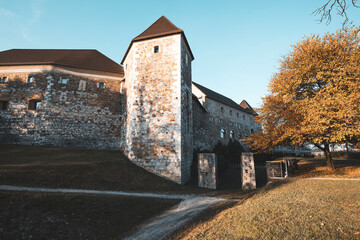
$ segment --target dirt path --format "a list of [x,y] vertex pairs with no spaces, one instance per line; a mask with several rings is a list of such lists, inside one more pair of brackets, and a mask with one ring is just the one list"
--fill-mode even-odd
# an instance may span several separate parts
[[13,191],[39,192],[60,193],[86,194],[126,196],[137,197],[163,198],[164,199],[182,199],[183,201],[176,207],[150,220],[144,224],[137,230],[124,239],[136,239],[140,240],[155,239],[164,239],[208,207],[214,204],[224,201],[229,201],[224,199],[211,197],[190,195],[156,194],[158,193],[140,193],[116,191],[83,190],[79,189],[66,189],[44,188],[28,187],[4,185],[0,185],[0,190]]

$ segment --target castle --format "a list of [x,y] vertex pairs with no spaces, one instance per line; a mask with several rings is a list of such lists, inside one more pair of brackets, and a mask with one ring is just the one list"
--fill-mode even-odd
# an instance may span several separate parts
[[253,119],[256,113],[245,100],[238,104],[226,97],[192,81],[191,64],[194,58],[184,32],[163,16],[142,33],[132,40],[120,65],[95,50],[58,50],[14,49],[0,52],[0,142],[4,143],[67,147],[76,147],[121,150],[134,163],[153,173],[178,183],[184,183],[189,180],[194,149],[211,150],[219,140],[225,144],[231,139],[243,139],[258,128]]

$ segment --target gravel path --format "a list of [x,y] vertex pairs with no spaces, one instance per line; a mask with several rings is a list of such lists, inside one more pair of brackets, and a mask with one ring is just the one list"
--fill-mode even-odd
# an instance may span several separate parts
[[46,188],[28,187],[4,185],[0,185],[0,190],[15,191],[38,192],[61,193],[91,194],[102,195],[115,195],[120,196],[143,197],[171,199],[179,199],[183,200],[178,206],[150,220],[130,235],[124,238],[127,239],[133,239],[142,240],[155,239],[160,240],[166,238],[201,212],[210,206],[223,201],[229,201],[224,199],[211,197],[191,195],[178,195],[168,194],[146,193],[140,193],[116,191],[83,190],[79,189],[66,189]]

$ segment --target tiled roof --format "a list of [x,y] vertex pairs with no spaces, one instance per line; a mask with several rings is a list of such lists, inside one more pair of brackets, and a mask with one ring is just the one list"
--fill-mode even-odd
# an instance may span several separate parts
[[1,52],[0,53],[0,66],[29,65],[53,65],[77,68],[100,71],[119,74],[119,75],[123,76],[124,72],[123,67],[101,53],[96,50],[76,50],[54,49],[13,49]]
[[240,104],[240,106],[246,110],[249,110],[247,111],[254,113],[252,114],[257,115],[256,111],[250,106],[246,100],[243,100]]
[[162,16],[143,32],[132,40],[121,62],[122,65],[133,43],[139,41],[166,36],[176,34],[181,34],[184,38],[185,42],[189,49],[192,60],[194,59],[194,57],[192,53],[184,33],[183,30],[177,27],[169,20],[164,16]]
[[180,33],[184,33],[182,32],[184,31],[177,27],[164,16],[162,16],[156,21],[148,28],[142,33],[133,39],[133,41],[137,41],[142,40],[169,35]]
[[244,108],[239,105],[235,102],[229,98],[222,95],[216,92],[201,85],[194,82],[192,82],[198,89],[204,93],[207,97],[217,101],[224,104],[241,111],[255,115],[254,114],[254,112]]

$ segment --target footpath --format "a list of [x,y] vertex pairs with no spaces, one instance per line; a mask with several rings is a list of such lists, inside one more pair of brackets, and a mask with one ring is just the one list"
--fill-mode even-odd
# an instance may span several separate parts
[[178,206],[169,210],[154,218],[149,220],[145,223],[137,230],[124,238],[125,239],[149,240],[154,239],[158,239],[158,240],[166,238],[196,216],[202,211],[214,204],[224,201],[228,201],[230,200],[219,198],[202,196],[190,195],[161,194],[153,193],[137,193],[133,192],[111,191],[90,190],[72,189],[43,188],[33,187],[28,187],[4,185],[0,185],[0,190],[13,191],[37,192],[73,194],[107,195],[127,196],[136,197],[144,197],[168,199],[178,199],[182,200]]

